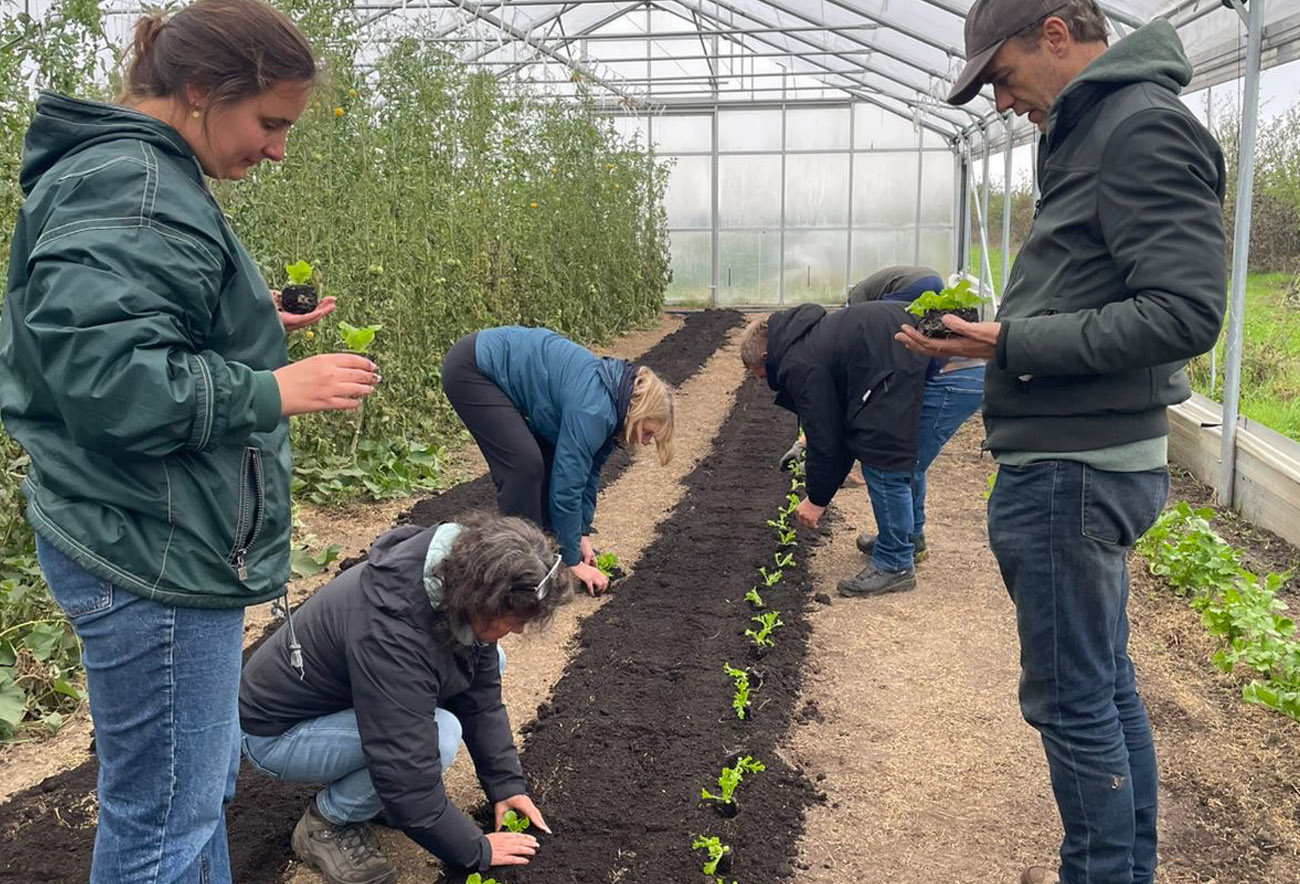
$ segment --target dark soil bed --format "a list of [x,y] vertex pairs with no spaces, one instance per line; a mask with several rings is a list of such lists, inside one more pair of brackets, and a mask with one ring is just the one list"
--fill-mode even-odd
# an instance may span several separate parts
[[[93,759],[18,793],[0,807],[0,882],[73,884],[87,880],[93,844],[95,803],[93,799],[97,767]],[[245,766],[240,775],[237,796],[228,811],[228,831],[234,880],[259,884],[278,880],[290,864],[289,835],[315,787],[284,784],[258,774]],[[706,311],[688,315],[682,328],[662,340],[636,361],[651,366],[673,385],[680,384],[701,367],[743,317],[737,311]],[[490,480],[485,477],[455,487],[418,505],[401,521],[434,524],[476,508],[493,508],[494,500]],[[618,451],[607,463],[604,482],[627,466],[627,456]]]
[[[522,757],[531,792],[554,830],[531,865],[502,871],[512,884],[554,884],[587,881],[675,884],[702,879],[703,852],[690,849],[695,835],[716,835],[734,851],[731,879],[769,883],[791,875],[805,807],[820,797],[817,789],[776,751],[794,716],[808,634],[809,581],[801,561],[810,553],[811,537],[793,550],[800,563],[762,597],[786,625],[775,631],[776,646],[756,660],[743,630],[754,626],[744,594],[759,579],[758,566],[772,567],[777,537],[765,521],[775,517],[789,487],[789,477],[773,468],[791,437],[772,428],[794,422],[770,404],[771,393],[752,378],[744,383],[708,457],[686,478],[687,492],[611,600],[582,622],[576,655],[526,731]],[[727,820],[700,801],[702,786],[716,793],[720,768],[741,753],[765,763],[766,771],[748,776],[737,791],[739,814]],[[762,674],[753,717],[740,722],[732,710],[733,682],[723,671],[724,661]]]

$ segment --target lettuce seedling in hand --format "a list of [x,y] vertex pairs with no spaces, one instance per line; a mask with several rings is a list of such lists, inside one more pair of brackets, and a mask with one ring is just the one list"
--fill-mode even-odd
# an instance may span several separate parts
[[310,313],[317,307],[318,301],[316,289],[310,282],[314,269],[305,261],[301,260],[293,264],[286,265],[285,269],[290,281],[280,292],[280,307],[283,312],[298,315]]
[[607,578],[614,579],[622,577],[624,573],[620,566],[617,555],[611,552],[603,552],[596,555],[595,560],[595,567],[603,573]]
[[972,291],[971,282],[963,279],[957,285],[945,288],[939,292],[926,292],[908,305],[907,310],[920,318],[915,327],[923,336],[933,338],[946,338],[956,336],[942,323],[942,315],[950,313],[969,322],[977,322],[979,318],[979,306],[991,300]]

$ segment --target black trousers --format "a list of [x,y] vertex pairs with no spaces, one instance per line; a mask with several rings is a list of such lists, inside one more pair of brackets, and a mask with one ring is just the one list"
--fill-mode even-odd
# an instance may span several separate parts
[[524,517],[547,531],[551,530],[549,507],[549,481],[555,448],[548,442],[532,433],[525,416],[496,384],[479,370],[475,356],[476,332],[458,340],[447,353],[442,366],[441,382],[444,392],[486,459],[496,491],[498,509],[501,515]]

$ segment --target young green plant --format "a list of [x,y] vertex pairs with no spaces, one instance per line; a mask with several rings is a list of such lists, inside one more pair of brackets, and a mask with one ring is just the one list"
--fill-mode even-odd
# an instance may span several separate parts
[[745,720],[746,712],[750,705],[750,686],[748,670],[732,667],[728,662],[724,662],[723,668],[725,673],[733,679],[735,686],[735,693],[733,697],[732,707],[736,714],[738,719]]
[[[367,355],[374,341],[377,332],[381,329],[383,325],[378,324],[361,327],[355,327],[345,321],[340,321],[338,328],[339,335],[345,349],[350,352],[360,355]],[[362,399],[358,412],[358,418],[350,453],[351,458],[355,461],[364,421],[365,399]]]
[[762,608],[765,604],[758,591],[757,587],[751,587],[744,597],[744,599],[756,608]]
[[701,788],[701,795],[702,799],[720,804],[729,805],[733,803],[735,790],[743,780],[745,775],[765,771],[765,765],[750,756],[746,755],[738,757],[732,766],[723,766],[717,781],[719,790],[718,794],[711,793],[707,788]]
[[620,568],[617,555],[612,552],[602,552],[595,556],[595,567],[608,578],[615,576],[615,572]]
[[514,809],[505,811],[502,820],[502,825],[505,830],[514,833],[519,833],[523,832],[529,828],[531,824],[527,816],[517,813]]
[[717,872],[720,864],[730,852],[731,848],[727,845],[723,844],[717,836],[696,836],[691,847],[696,850],[702,849],[708,851],[708,858],[703,864],[703,871],[705,875],[712,876]]
[[764,586],[770,588],[780,581],[783,573],[778,567],[769,572],[765,567],[760,567],[759,570],[764,580]]
[[759,648],[774,646],[776,642],[771,637],[771,633],[777,628],[785,625],[779,618],[779,611],[769,611],[759,615],[752,616],[751,620],[759,624],[759,630],[749,629],[745,630],[744,635],[750,637],[754,645]]

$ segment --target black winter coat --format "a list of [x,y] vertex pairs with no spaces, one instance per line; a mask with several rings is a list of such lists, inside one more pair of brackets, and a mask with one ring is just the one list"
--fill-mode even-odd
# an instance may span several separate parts
[[768,322],[766,370],[768,385],[777,392],[776,404],[797,414],[807,436],[807,498],[821,507],[829,503],[856,460],[876,469],[910,472],[915,462],[916,442],[928,357],[913,353],[892,338],[902,325],[914,322],[902,303],[878,301],[853,305],[829,314],[819,305],[807,304],[773,314]]
[[240,720],[245,733],[275,737],[300,722],[352,708],[355,712],[370,776],[392,824],[446,863],[485,871],[490,863],[490,844],[474,822],[447,800],[442,781],[435,710],[441,705],[457,716],[463,727],[463,737],[487,797],[492,803],[527,791],[500,690],[499,660],[496,643],[464,645],[440,628],[424,584],[425,559],[436,529],[402,526],[379,537],[371,547],[368,560],[340,574],[293,613],[293,624],[303,651],[304,677],[290,665],[289,626],[280,627],[246,662],[241,679]]

